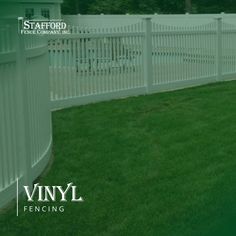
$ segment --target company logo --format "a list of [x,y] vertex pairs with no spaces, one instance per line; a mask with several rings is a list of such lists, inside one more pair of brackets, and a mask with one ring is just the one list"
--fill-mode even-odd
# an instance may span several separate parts
[[[76,203],[80,203],[84,201],[82,197],[78,194],[77,186],[73,185],[72,181],[71,183],[69,183],[64,187],[60,185],[46,186],[41,185],[38,183],[34,184],[32,189],[30,186],[23,186],[23,189],[27,199],[28,204],[23,206],[23,210],[24,212],[33,213],[44,213],[48,212],[52,213],[59,212],[64,212],[65,210],[65,206],[67,206],[63,203],[71,202]],[[18,187],[18,183],[17,186],[17,217],[19,214]],[[54,205],[52,203],[58,203]]]
[[70,32],[68,28],[66,23],[59,19],[57,20],[37,19],[29,20],[25,19],[22,17],[18,17],[18,30],[20,34],[32,34],[43,35],[47,34],[51,35],[58,34],[70,34]]

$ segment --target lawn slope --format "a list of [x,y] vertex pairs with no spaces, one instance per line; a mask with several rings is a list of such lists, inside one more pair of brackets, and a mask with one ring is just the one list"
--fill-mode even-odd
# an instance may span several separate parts
[[[85,198],[83,203],[65,203],[65,212],[61,214],[32,214],[20,212],[20,216],[16,219],[14,207],[0,215],[0,235],[64,235],[93,236],[101,235],[108,236],[135,236],[140,235],[173,236],[236,235],[234,222],[236,207],[236,82],[227,82],[177,91],[130,98],[72,108],[53,112],[54,152],[54,162],[49,173],[40,179],[40,183],[49,185],[53,184],[64,185],[69,182],[75,183],[79,188],[79,193]],[[27,203],[22,199],[21,206]]]

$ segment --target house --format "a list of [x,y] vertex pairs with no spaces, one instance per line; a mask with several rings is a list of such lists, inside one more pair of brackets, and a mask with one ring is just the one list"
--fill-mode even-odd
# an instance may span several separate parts
[[42,16],[49,19],[61,19],[60,6],[63,1],[64,0],[0,0],[0,18],[11,17],[9,18],[18,17],[24,17],[30,19],[34,17],[41,16]]

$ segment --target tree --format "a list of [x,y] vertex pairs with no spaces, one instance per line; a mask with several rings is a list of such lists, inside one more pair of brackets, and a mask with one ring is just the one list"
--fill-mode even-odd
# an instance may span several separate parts
[[185,0],[185,11],[188,13],[192,13],[192,4],[191,0]]
[[219,13],[223,12],[228,13],[234,13],[236,10],[236,1],[234,0],[206,0],[192,0],[192,3],[196,6],[197,12],[198,13]]
[[62,14],[79,14],[77,13],[84,14],[88,14],[90,6],[94,4],[95,0],[85,0],[87,1],[81,0],[64,0],[64,1],[61,8],[62,10]]
[[85,14],[98,14],[102,13],[107,14],[124,14],[128,13],[133,14],[151,14],[155,13],[170,14],[176,14],[188,12],[191,13],[218,13],[222,12],[231,13],[236,11],[236,1],[234,0],[184,0],[114,0],[64,0],[64,3],[62,5],[62,14],[79,14],[77,13]]

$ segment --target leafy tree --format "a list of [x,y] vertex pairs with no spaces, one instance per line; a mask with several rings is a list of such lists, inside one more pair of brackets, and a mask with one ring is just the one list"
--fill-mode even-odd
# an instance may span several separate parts
[[89,6],[88,11],[89,14],[102,14],[100,13],[109,14],[124,14],[126,10],[124,9],[130,9],[130,6],[129,1],[121,0],[117,1],[111,0],[95,0],[95,1],[93,4]]
[[193,13],[217,13],[224,12],[229,13],[236,12],[236,0],[172,0],[110,0],[64,0],[64,2],[62,5],[62,14],[79,14],[77,13],[85,14],[102,14],[100,13],[109,14],[124,14],[128,13],[133,14],[151,14],[155,13],[174,14],[184,13],[187,11]]
[[62,10],[62,14],[77,14],[79,13],[84,14],[88,14],[88,10],[90,7],[90,6],[94,4],[95,0],[85,0],[87,1],[81,0],[64,0],[64,1],[61,8]]
[[196,0],[192,0],[194,5],[195,5],[198,13],[219,13],[223,12],[228,13],[236,12],[236,1],[234,0]]

